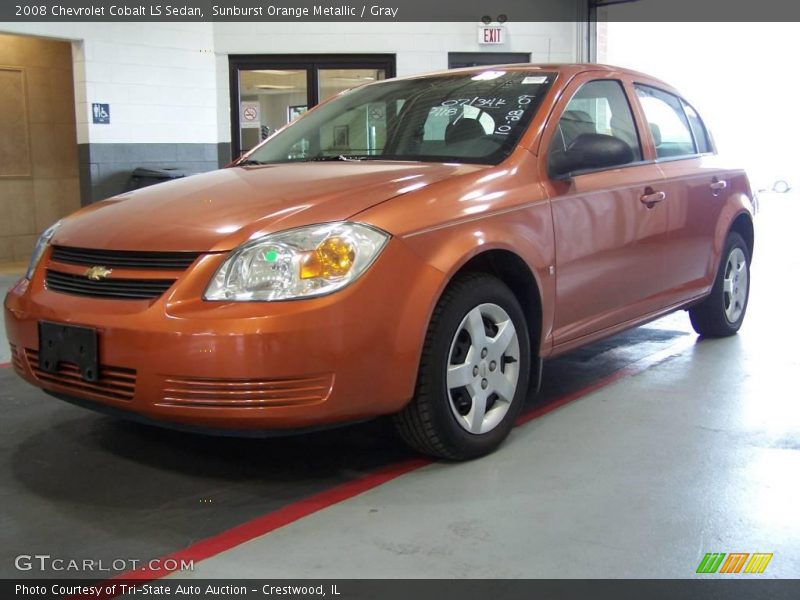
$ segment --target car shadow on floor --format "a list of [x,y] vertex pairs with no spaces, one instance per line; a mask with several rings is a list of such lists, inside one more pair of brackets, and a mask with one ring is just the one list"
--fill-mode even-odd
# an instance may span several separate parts
[[[390,419],[382,418],[358,424],[303,435],[259,438],[237,438],[194,434],[118,420],[73,408],[20,382],[26,389],[25,395],[40,396],[47,409],[56,406],[58,413],[67,412],[74,418],[56,421],[20,442],[12,459],[15,479],[39,495],[75,502],[116,506],[130,502],[141,505],[143,491],[150,497],[147,504],[156,506],[175,497],[175,484],[183,488],[183,493],[199,492],[208,486],[240,484],[250,488],[278,486],[287,490],[302,481],[321,482],[331,485],[412,456],[395,432]],[[592,345],[546,363],[542,391],[529,400],[525,410],[543,407],[661,348],[686,335],[685,331],[641,328]],[[106,483],[101,490],[87,491],[99,476]],[[147,480],[163,482],[155,485],[144,484]],[[172,473],[176,480],[164,485]]]
[[[12,555],[28,548],[44,548],[53,555],[73,555],[78,548],[87,556],[113,558],[122,547],[141,558],[160,556],[373,471],[415,456],[398,437],[389,418],[298,436],[267,438],[237,438],[205,436],[121,421],[81,409],[55,399],[22,381],[8,368],[0,370],[0,411],[6,430],[0,461],[4,515],[0,528],[7,545],[0,553],[0,565],[12,564]],[[546,363],[543,389],[524,410],[540,409],[651,353],[669,346],[686,331],[643,327]]]

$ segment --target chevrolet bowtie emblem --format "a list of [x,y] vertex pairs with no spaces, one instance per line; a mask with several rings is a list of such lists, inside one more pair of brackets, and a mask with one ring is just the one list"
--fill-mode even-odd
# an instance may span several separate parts
[[99,281],[108,277],[112,272],[112,270],[102,266],[93,266],[85,271],[84,275],[90,280]]

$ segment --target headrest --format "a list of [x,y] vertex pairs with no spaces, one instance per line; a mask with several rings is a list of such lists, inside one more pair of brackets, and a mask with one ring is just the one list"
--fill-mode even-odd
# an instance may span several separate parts
[[473,141],[483,138],[486,134],[482,125],[477,120],[469,118],[461,118],[456,121],[448,125],[445,131],[445,143],[448,145],[455,143],[466,141]]
[[656,146],[660,145],[662,140],[659,126],[653,123],[649,124],[653,139]]
[[590,114],[584,111],[578,110],[568,110],[563,113],[562,119],[566,119],[572,121],[594,124],[594,122]]

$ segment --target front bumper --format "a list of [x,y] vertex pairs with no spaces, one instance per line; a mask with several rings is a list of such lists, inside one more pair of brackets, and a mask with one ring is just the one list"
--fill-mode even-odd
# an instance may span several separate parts
[[[402,243],[393,239],[370,270],[350,287],[325,297],[297,301],[234,303],[201,301],[202,291],[225,256],[213,254],[201,256],[164,295],[154,300],[117,300],[75,296],[46,289],[42,265],[49,263],[49,250],[32,281],[21,280],[5,297],[5,320],[15,371],[30,383],[62,397],[74,398],[154,421],[214,430],[298,429],[359,420],[400,410],[412,395],[425,329],[443,274],[422,262]],[[62,363],[56,376],[38,368],[38,322],[43,320],[97,328],[100,376],[96,383],[83,382],[74,366]]]

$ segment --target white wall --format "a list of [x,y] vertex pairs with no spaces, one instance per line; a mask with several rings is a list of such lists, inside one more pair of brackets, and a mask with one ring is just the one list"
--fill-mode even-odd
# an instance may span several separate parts
[[[0,23],[0,31],[43,36],[73,41],[73,54],[78,134],[78,143],[212,143],[217,141],[216,111],[217,87],[213,49],[213,29],[210,23]],[[94,125],[90,123],[91,102],[109,103],[111,107],[111,123],[107,125]]]
[[[574,23],[506,23],[509,42],[501,46],[482,47],[477,44],[477,23],[277,23],[0,23],[1,32],[36,35],[73,41],[78,143],[211,143],[230,142],[230,105],[228,83],[228,54],[359,53],[396,53],[398,76],[447,68],[447,53],[485,51],[530,52],[534,62],[571,62],[577,60],[578,26]],[[111,125],[91,125],[90,110],[92,101],[111,104]]]
[[[792,104],[800,95],[800,81],[787,65],[795,58],[800,37],[800,23],[644,23],[608,22],[605,54],[599,57],[602,61],[639,70],[660,78],[679,89],[700,113],[711,129],[720,152],[748,169],[756,184],[767,186],[776,178],[791,179],[797,184],[799,178],[796,157],[796,141],[800,135],[800,120],[794,118]],[[609,20],[626,13],[609,12]]]

